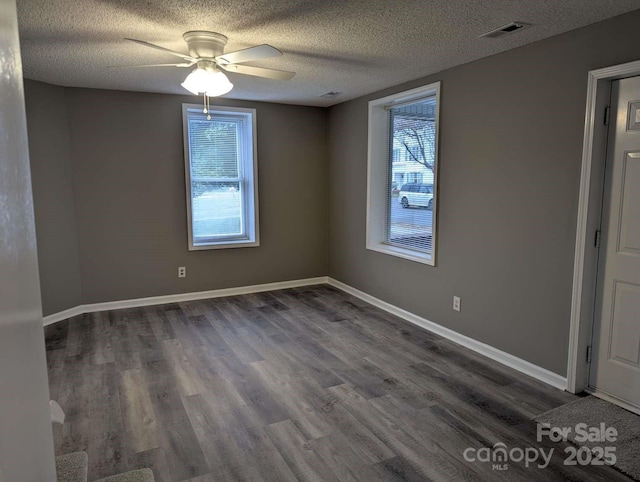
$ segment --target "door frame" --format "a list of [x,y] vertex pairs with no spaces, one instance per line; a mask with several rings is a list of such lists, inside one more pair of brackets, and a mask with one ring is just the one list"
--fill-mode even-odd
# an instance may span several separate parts
[[587,359],[587,352],[592,343],[592,331],[594,319],[598,254],[598,250],[595,246],[595,235],[601,226],[602,197],[604,184],[604,170],[606,158],[606,143],[609,126],[604,123],[605,108],[609,103],[612,81],[640,75],[640,60],[590,71],[588,77],[583,149],[578,209],[572,294],[568,356],[567,379],[567,391],[577,393],[584,391],[594,392],[589,389],[589,363]]

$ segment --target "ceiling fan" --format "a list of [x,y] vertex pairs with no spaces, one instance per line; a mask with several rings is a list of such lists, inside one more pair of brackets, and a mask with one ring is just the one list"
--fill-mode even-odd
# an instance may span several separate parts
[[126,40],[179,57],[183,62],[171,64],[154,64],[122,66],[126,67],[173,67],[186,68],[195,67],[181,85],[186,89],[196,95],[205,95],[205,114],[207,109],[208,97],[224,95],[234,87],[223,71],[240,74],[279,80],[288,80],[294,77],[294,72],[271,69],[245,65],[240,65],[249,62],[279,56],[283,53],[272,46],[264,44],[224,54],[224,48],[228,40],[226,36],[218,33],[206,31],[189,31],[182,35],[188,47],[189,55],[141,40],[126,38]]

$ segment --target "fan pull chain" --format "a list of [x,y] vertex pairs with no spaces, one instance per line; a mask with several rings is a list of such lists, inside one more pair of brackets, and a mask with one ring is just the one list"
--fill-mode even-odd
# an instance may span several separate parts
[[207,120],[211,120],[211,116],[209,112],[210,110],[210,100],[206,93],[204,93],[203,96],[203,113],[208,115],[207,116]]

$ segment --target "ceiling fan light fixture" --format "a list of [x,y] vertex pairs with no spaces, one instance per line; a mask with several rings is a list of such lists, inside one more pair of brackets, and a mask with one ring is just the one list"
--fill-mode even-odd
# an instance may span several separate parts
[[211,97],[221,96],[229,92],[233,88],[233,84],[229,80],[225,74],[216,68],[211,66],[204,66],[198,65],[187,77],[181,85],[190,92],[195,95],[205,95]]
[[235,74],[252,76],[276,80],[290,80],[296,73],[247,65],[241,65],[247,62],[281,56],[282,52],[266,43],[232,52],[224,53],[224,48],[228,40],[226,36],[218,33],[206,31],[190,31],[182,35],[189,48],[189,55],[141,40],[129,38],[125,39],[140,45],[169,54],[184,60],[180,63],[168,64],[145,64],[130,67],[154,67],[167,66],[189,68],[195,65],[195,67],[181,84],[186,90],[195,95],[202,95],[204,104],[203,113],[208,114],[209,110],[208,106],[210,97],[222,96],[232,90],[233,85],[222,71],[231,71]]

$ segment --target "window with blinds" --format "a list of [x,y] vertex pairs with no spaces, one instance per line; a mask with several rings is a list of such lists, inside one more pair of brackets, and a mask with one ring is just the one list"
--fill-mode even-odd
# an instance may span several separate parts
[[371,101],[369,107],[368,207],[367,226],[367,248],[373,250],[435,266],[436,234],[438,146],[437,145],[440,83],[430,85]]
[[189,240],[189,249],[212,249],[230,247],[258,246],[257,200],[255,143],[255,109],[213,107],[205,114],[200,106],[184,104],[183,113]]

